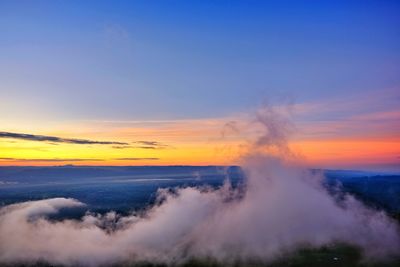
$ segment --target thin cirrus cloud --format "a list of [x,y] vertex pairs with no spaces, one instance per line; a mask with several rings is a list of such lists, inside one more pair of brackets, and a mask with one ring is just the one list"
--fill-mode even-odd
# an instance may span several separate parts
[[[25,158],[1,157],[3,158],[0,158],[0,161],[4,161],[33,162],[76,162],[95,161],[104,161],[104,159],[96,159],[80,158],[31,158],[33,159]],[[114,158],[111,160],[124,161],[130,161],[149,160],[159,160],[159,158],[153,157],[127,157],[125,158]]]
[[65,158],[34,158],[30,159],[26,158],[20,158],[2,157],[4,158],[0,158],[0,161],[17,161],[22,162],[20,161],[29,162],[73,162],[92,161],[103,161],[103,159],[92,159],[74,158],[69,159]]
[[145,149],[160,149],[167,148],[168,146],[168,145],[155,141],[135,141],[134,144],[136,144],[138,145],[134,147]]
[[126,142],[108,141],[101,141],[85,139],[65,138],[53,136],[39,135],[22,133],[4,132],[0,132],[0,138],[14,139],[18,139],[31,141],[48,142],[51,144],[56,145],[59,143],[64,143],[84,145],[113,145],[112,148],[119,149],[135,148],[144,149],[163,149],[169,147],[169,145],[165,144],[155,141],[135,141],[130,144]]
[[151,157],[146,158],[138,157],[129,157],[125,158],[117,158],[113,160],[129,161],[144,160],[159,160],[159,158]]
[[39,135],[20,133],[4,132],[0,132],[0,138],[20,139],[24,140],[33,141],[40,141],[58,143],[82,144],[84,145],[86,144],[107,145],[129,145],[129,144],[125,142],[105,141],[99,141],[84,139],[64,138],[53,136]]
[[133,144],[131,145],[117,145],[112,147],[112,148],[117,149],[126,149],[130,148],[143,149],[151,149],[149,150],[164,149],[170,147],[169,145],[165,144],[155,141],[135,141],[131,143]]

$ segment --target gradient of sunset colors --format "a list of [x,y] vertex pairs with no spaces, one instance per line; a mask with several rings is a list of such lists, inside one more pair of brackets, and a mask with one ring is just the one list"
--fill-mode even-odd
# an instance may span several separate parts
[[400,170],[400,15],[400,1],[38,1],[0,0],[0,165],[233,165],[247,143],[259,134],[259,130],[252,120],[252,114],[266,102],[277,109],[289,109],[292,123],[290,146],[312,168]]

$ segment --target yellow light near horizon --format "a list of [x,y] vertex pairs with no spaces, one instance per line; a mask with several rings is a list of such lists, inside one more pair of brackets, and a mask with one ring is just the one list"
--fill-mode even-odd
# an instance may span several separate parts
[[[237,164],[238,159],[245,150],[249,140],[254,140],[259,132],[250,129],[242,135],[229,135],[221,136],[221,127],[227,119],[213,120],[178,121],[169,123],[152,124],[147,126],[130,127],[126,125],[109,127],[105,125],[63,125],[63,128],[48,130],[36,134],[102,141],[103,140],[126,142],[132,145],[123,149],[113,148],[113,145],[80,144],[43,142],[15,139],[0,139],[0,165],[62,165],[66,164],[83,165],[224,165]],[[383,137],[372,139],[330,139],[308,140],[296,140],[290,143],[291,148],[312,166],[333,165],[360,163],[372,164],[379,163],[399,163],[400,139],[393,138],[389,139]],[[160,142],[169,146],[161,149],[143,149],[136,147],[133,143],[141,140],[147,140]],[[59,159],[72,159],[63,161]]]
[[[189,143],[176,143],[172,146],[166,148],[156,149],[129,148],[117,149],[110,145],[82,145],[62,143],[54,144],[43,142],[38,142],[19,140],[11,143],[3,142],[0,143],[0,159],[0,165],[38,165],[42,166],[72,164],[77,165],[214,165],[229,164],[231,159],[238,153],[227,155],[226,150],[211,142]],[[64,159],[66,161],[50,161]]]

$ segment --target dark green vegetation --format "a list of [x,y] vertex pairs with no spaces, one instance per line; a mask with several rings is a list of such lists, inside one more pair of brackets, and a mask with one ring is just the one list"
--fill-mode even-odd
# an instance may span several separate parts
[[[239,267],[400,267],[400,259],[387,259],[383,261],[375,261],[363,259],[361,253],[357,248],[345,245],[328,246],[317,249],[308,248],[306,249],[302,249],[293,254],[279,257],[273,261],[269,262],[264,262],[255,260],[247,261],[242,261],[238,260],[232,263],[221,262],[211,259],[191,259],[179,264],[170,265],[145,262],[135,263],[123,263],[106,266],[103,267],[165,267],[169,266],[176,267],[222,267],[226,266]],[[0,267],[63,267],[60,265],[54,265],[42,262],[27,264],[28,263],[0,264]],[[80,266],[75,264],[72,266]]]

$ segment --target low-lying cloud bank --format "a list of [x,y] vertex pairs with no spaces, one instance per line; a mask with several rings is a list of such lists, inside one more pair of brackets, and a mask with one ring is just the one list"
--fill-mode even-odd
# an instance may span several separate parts
[[79,207],[85,204],[73,199],[59,198],[28,202],[6,206],[0,210],[0,262],[31,261],[41,260],[70,265],[81,264],[93,266],[127,260],[146,260],[173,263],[193,257],[211,257],[228,262],[238,259],[258,259],[267,261],[284,253],[293,251],[302,246],[319,246],[337,242],[345,242],[362,248],[367,257],[385,257],[399,253],[400,249],[399,226],[382,212],[371,210],[349,195],[339,203],[321,186],[321,177],[312,174],[294,162],[294,158],[286,146],[287,132],[287,124],[274,112],[267,108],[259,111],[257,122],[265,126],[266,132],[255,142],[249,146],[249,152],[241,159],[246,178],[244,187],[232,188],[228,180],[220,189],[204,188],[181,188],[174,191],[160,189],[158,204],[150,208],[144,214],[121,217],[112,212],[105,215],[87,214],[80,220],[49,221],[45,215],[55,213],[62,208]]

